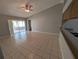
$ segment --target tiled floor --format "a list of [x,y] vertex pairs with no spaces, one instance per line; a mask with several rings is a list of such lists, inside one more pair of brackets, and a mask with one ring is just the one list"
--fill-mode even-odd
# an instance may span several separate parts
[[0,43],[1,47],[2,50],[4,55],[4,59],[62,59],[59,45],[59,42],[56,35],[43,33],[31,32],[27,32],[27,33],[23,35],[24,34],[21,35],[20,33],[18,37],[16,36],[6,38],[2,39],[0,39]]

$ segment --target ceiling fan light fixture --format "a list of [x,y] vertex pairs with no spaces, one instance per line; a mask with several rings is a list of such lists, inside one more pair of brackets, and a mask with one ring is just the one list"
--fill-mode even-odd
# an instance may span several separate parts
[[26,4],[25,5],[21,5],[21,7],[24,11],[29,13],[30,12],[32,11],[32,5],[30,4],[30,0],[28,0]]
[[32,6],[33,5],[27,4],[25,6],[25,12],[30,12],[32,9],[31,10]]
[[30,12],[30,10],[26,9],[25,8],[25,12]]

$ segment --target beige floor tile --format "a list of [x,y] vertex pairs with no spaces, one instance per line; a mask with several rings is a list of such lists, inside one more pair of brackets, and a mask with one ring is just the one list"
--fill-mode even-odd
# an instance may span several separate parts
[[60,48],[59,47],[59,43],[56,35],[52,34],[54,35],[50,34],[42,33],[32,32],[30,32],[25,35],[27,36],[19,39],[13,37],[15,36],[11,37],[10,37],[0,40],[0,45],[3,52],[4,56],[5,59],[62,59],[61,56]]

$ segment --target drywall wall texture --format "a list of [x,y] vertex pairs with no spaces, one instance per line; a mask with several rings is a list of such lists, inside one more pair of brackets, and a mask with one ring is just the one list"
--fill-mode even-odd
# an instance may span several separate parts
[[54,33],[58,33],[61,26],[62,21],[62,17],[63,13],[62,15],[63,4],[59,4],[55,5],[55,6],[41,12],[28,18],[28,20],[31,20],[31,25],[33,33],[34,32],[47,32]]

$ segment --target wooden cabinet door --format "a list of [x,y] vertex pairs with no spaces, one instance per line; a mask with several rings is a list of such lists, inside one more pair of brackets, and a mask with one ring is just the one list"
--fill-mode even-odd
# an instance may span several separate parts
[[78,17],[78,0],[73,0],[71,6],[71,17],[70,15],[71,18],[76,17]]
[[71,14],[70,15],[71,9],[71,7],[67,7],[69,8],[64,12],[63,17],[64,15],[64,20],[68,20],[69,19]]
[[78,17],[78,0],[72,0],[72,2],[68,8],[64,13],[63,16],[65,21],[66,20],[70,20],[72,18]]

